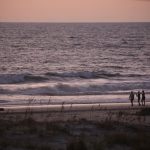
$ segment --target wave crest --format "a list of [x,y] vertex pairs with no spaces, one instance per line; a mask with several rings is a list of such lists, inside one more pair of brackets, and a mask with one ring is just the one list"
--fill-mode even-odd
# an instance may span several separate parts
[[10,84],[19,83],[28,82],[32,82],[37,81],[35,82],[40,81],[38,82],[42,81],[47,80],[47,78],[42,76],[40,76],[29,74],[0,74],[0,84]]
[[143,74],[128,74],[114,73],[102,70],[100,71],[96,71],[92,72],[88,71],[74,72],[61,72],[63,73],[55,72],[48,72],[42,75],[36,75],[27,73],[21,74],[0,74],[0,84],[13,84],[17,83],[34,82],[41,82],[56,79],[57,81],[57,78],[65,79],[66,78],[72,78],[89,79],[102,79],[100,78],[107,79],[111,79],[113,78],[118,79],[122,77],[128,78],[143,77],[145,78],[149,76],[147,73],[147,75]]
[[98,78],[104,78],[111,77],[120,76],[120,74],[118,73],[112,73],[104,71],[98,71],[92,72],[88,71],[85,71],[81,72],[69,72],[59,73],[49,72],[45,74],[49,76],[62,77],[79,78],[89,79]]

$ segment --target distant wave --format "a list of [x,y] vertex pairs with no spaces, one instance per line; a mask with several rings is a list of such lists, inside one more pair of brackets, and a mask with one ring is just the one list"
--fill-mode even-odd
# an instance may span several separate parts
[[0,74],[0,84],[11,84],[16,83],[31,82],[36,82],[34,81],[38,82],[47,80],[47,78],[42,76],[35,75],[29,74]]
[[129,74],[113,73],[105,71],[101,70],[103,71],[92,72],[88,71],[78,72],[64,72],[60,73],[54,72],[48,72],[42,75],[37,75],[25,73],[26,74],[0,74],[0,84],[13,84],[18,83],[35,82],[40,82],[47,81],[51,79],[51,77],[58,77],[63,79],[64,78],[73,78],[90,79],[98,79],[102,78],[107,79],[118,78],[119,80],[119,77],[147,77],[150,75],[138,74]]
[[[78,78],[91,79],[105,78],[114,77],[141,77],[146,75],[142,74],[128,74],[114,73],[108,72],[103,70],[101,71],[91,72],[87,71],[79,72],[65,72],[63,73],[49,72],[44,75],[58,77]],[[148,76],[147,74],[146,76]]]
[[84,72],[69,72],[59,73],[49,72],[45,74],[49,76],[62,77],[74,77],[88,79],[100,78],[111,77],[120,76],[120,74],[118,73],[112,73],[104,71],[91,72],[87,71],[82,71]]

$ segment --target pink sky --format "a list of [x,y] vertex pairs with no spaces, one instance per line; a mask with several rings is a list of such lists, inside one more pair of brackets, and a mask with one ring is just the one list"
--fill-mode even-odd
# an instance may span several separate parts
[[129,22],[133,21],[134,22],[138,21],[139,22],[143,22],[145,21],[150,22],[150,0],[0,0],[0,21],[13,21],[18,22],[22,21],[37,22],[116,22],[114,21],[120,22],[125,21]]

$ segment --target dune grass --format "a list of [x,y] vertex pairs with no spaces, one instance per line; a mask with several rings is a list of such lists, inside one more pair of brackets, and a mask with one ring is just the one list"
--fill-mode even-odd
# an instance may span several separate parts
[[150,133],[149,135],[150,128],[141,128],[127,124],[123,123],[118,124],[118,122],[112,121],[107,119],[101,122],[91,121],[84,119],[76,121],[72,121],[64,122],[63,121],[51,122],[43,121],[45,122],[36,122],[33,118],[29,118],[22,120],[7,120],[1,118],[0,123],[0,149],[7,149],[12,150],[10,149],[21,150],[62,150],[99,150],[116,149],[116,145],[122,148],[126,147],[127,149],[140,150],[149,150],[150,144]]
[[[149,114],[149,108],[143,108],[139,110],[135,113],[130,114],[127,112],[122,110],[116,111],[106,111],[105,116],[102,120],[94,120],[94,114],[96,110],[92,107],[90,111],[89,109],[87,116],[90,118],[81,118],[81,116],[75,114],[76,118],[71,114],[69,120],[61,120],[66,114],[65,109],[65,105],[63,102],[60,108],[60,112],[56,112],[59,116],[60,120],[54,120],[48,121],[54,114],[47,109],[45,117],[42,121],[38,121],[33,117],[33,113],[31,109],[27,109],[20,117],[16,114],[12,114],[9,112],[4,114],[0,114],[0,149],[9,150],[71,150],[114,150],[118,149],[133,150],[149,150],[150,146],[150,127],[140,123],[136,124],[134,122],[134,116],[141,118],[144,113],[144,116]],[[69,110],[72,110],[73,105],[71,105]],[[100,107],[98,112],[101,113]],[[72,113],[68,112],[66,113]]]

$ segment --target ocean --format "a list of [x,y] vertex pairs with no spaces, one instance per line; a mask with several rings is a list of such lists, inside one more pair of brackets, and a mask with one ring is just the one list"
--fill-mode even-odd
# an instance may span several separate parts
[[[150,23],[0,23],[0,106],[19,106],[32,102],[36,105],[49,103],[53,104],[70,103],[74,104],[109,103],[129,103],[129,93],[131,90],[135,92],[145,90],[146,94],[146,100],[150,102]],[[137,102],[137,97],[135,101]]]

